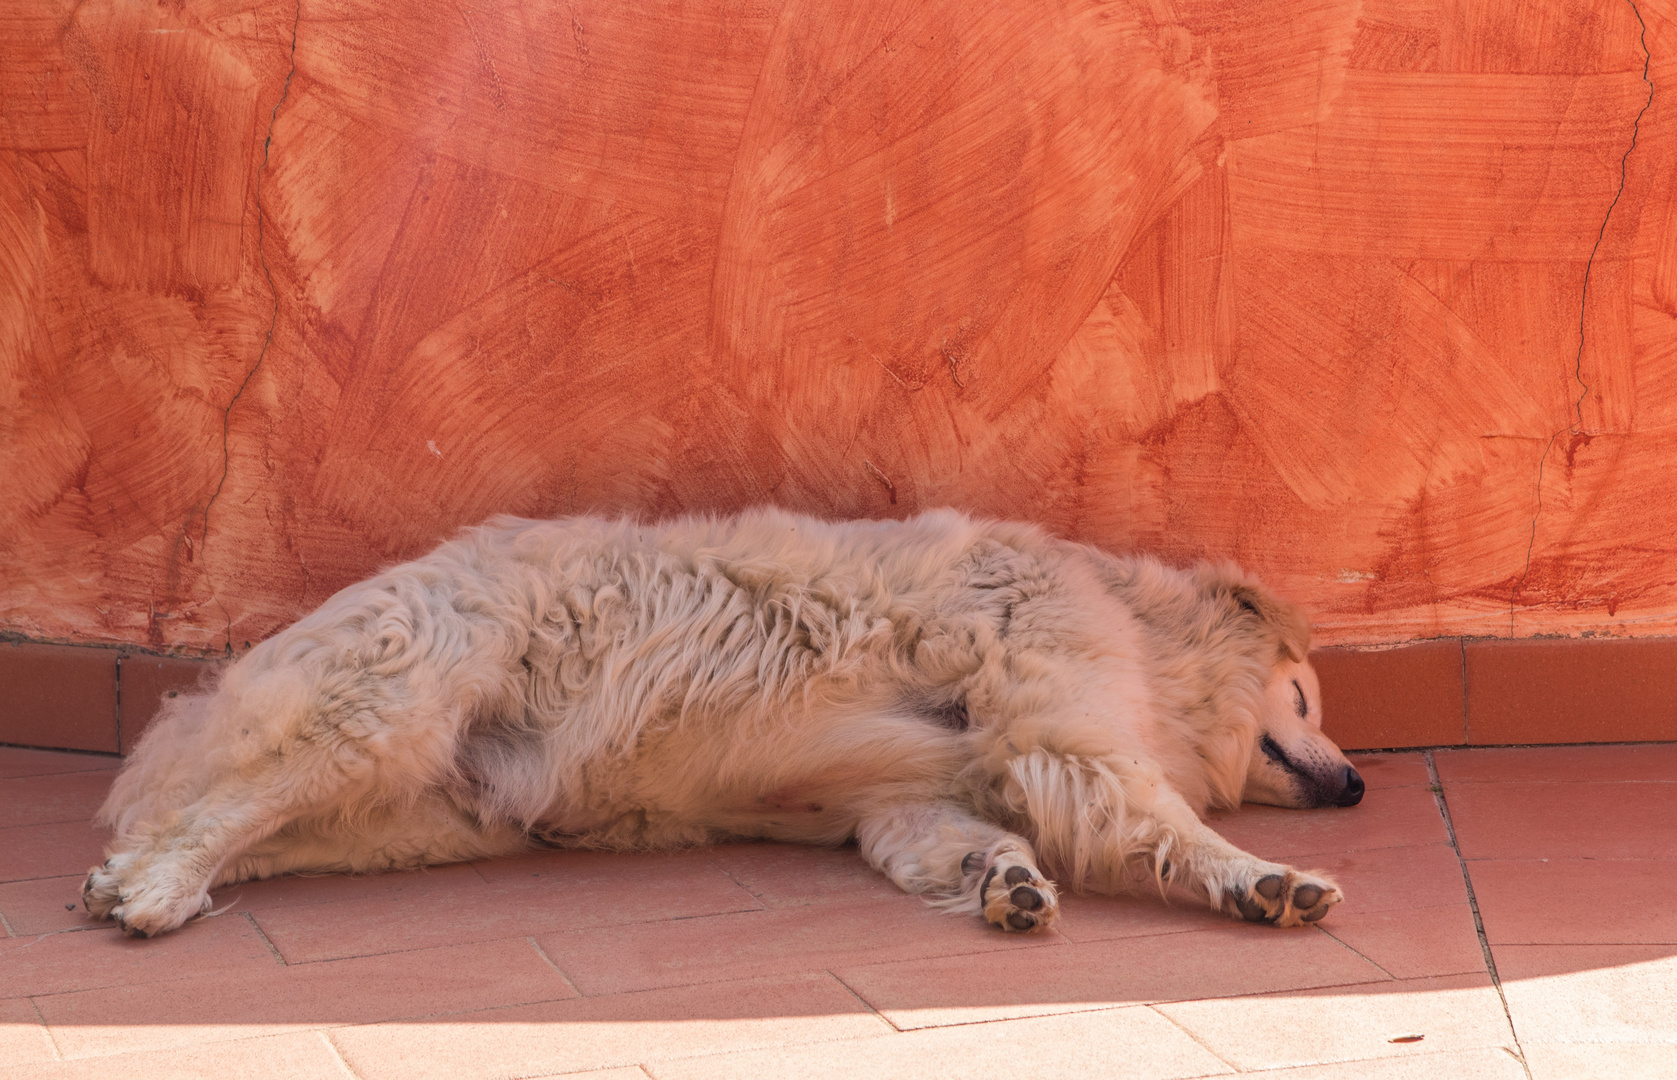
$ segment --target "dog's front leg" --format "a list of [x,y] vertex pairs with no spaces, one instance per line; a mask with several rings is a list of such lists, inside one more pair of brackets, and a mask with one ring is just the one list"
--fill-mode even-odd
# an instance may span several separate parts
[[1111,893],[1133,889],[1139,875],[1157,873],[1160,883],[1179,883],[1206,897],[1214,908],[1249,921],[1289,926],[1317,921],[1344,897],[1337,886],[1325,876],[1262,860],[1234,846],[1203,823],[1188,803],[1151,767],[1130,757],[1081,757],[1038,751],[1012,759],[1003,794],[1009,809],[1024,816],[1048,867],[1070,878],[1073,887]]
[[1263,860],[1231,844],[1195,816],[1193,828],[1184,831],[1177,846],[1181,869],[1170,874],[1208,899],[1214,908],[1249,921],[1291,926],[1316,922],[1344,897],[1338,886],[1325,875]]
[[1050,926],[1058,917],[1057,889],[1037,868],[1037,859],[1028,841],[949,803],[891,804],[863,817],[856,836],[864,858],[906,892],[942,894],[931,902],[947,910],[982,914],[986,920],[1008,931],[1031,931]]
[[1213,908],[1248,921],[1292,926],[1319,921],[1344,895],[1335,883],[1323,875],[1263,860],[1233,845],[1200,820],[1174,790],[1162,786],[1155,803],[1156,818],[1168,827],[1169,842],[1154,844],[1153,851],[1162,878],[1185,885],[1207,899]]

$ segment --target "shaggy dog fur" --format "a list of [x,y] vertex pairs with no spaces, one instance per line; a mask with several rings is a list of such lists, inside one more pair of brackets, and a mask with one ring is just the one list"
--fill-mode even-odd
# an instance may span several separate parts
[[111,855],[84,884],[86,908],[140,938],[171,930],[208,909],[213,886],[291,872],[367,872],[505,855],[541,844],[631,850],[752,836],[826,845],[856,839],[863,857],[902,888],[1016,931],[1048,926],[1059,911],[1053,882],[1107,893],[1147,881],[1186,886],[1229,915],[1286,926],[1318,920],[1342,895],[1332,881],[1241,852],[1201,822],[1202,812],[1250,799],[1300,807],[1357,802],[1363,783],[1321,731],[1316,681],[1305,659],[1309,625],[1302,614],[1226,563],[1180,570],[1055,539],[1035,527],[933,511],[905,521],[831,523],[768,509],[727,518],[687,518],[655,526],[593,518],[494,521],[349,589],[228,667],[214,686],[170,702],[117,779],[101,815],[116,831]]

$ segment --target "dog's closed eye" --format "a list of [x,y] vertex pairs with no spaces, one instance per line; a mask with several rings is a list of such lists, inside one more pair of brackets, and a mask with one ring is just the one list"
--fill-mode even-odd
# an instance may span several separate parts
[[1298,717],[1302,719],[1306,717],[1308,712],[1308,708],[1305,696],[1301,686],[1296,679],[1291,682],[1295,690],[1295,711]]

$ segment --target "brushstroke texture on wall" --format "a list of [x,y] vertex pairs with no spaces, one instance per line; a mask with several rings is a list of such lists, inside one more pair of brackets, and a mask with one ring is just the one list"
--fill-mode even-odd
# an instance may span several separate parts
[[264,637],[347,583],[488,515],[726,510],[766,500],[828,515],[899,515],[936,504],[1037,521],[1084,541],[1182,559],[1233,556],[1312,608],[1323,642],[1394,642],[1439,635],[1677,633],[1677,104],[1677,7],[1669,0],[820,0],[699,0],[667,3],[294,0],[151,4],[17,0],[0,16],[0,629],[29,638],[218,653]]

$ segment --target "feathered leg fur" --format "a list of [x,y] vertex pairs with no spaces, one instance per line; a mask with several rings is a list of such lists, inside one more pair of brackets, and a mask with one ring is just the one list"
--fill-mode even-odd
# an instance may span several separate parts
[[1029,842],[950,803],[906,803],[875,811],[860,822],[856,837],[863,857],[906,892],[940,894],[931,902],[951,912],[982,914],[986,920],[1007,931],[1032,931],[1050,926],[1058,917],[1057,889],[1036,867],[1036,859]]

